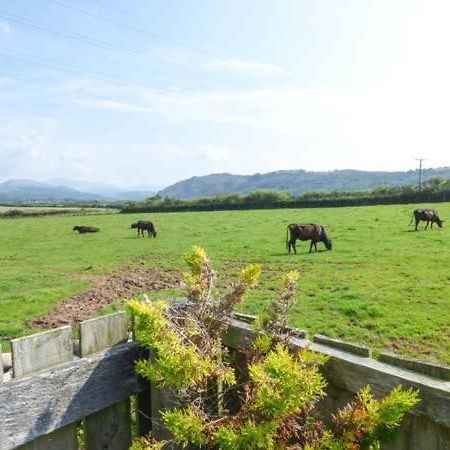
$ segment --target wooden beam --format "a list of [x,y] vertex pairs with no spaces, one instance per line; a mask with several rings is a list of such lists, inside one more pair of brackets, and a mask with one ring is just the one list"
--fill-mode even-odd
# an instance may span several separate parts
[[129,336],[128,329],[128,320],[125,312],[119,312],[102,317],[86,320],[80,324],[80,351],[82,357],[127,341]]
[[87,450],[95,449],[102,450],[106,449],[111,450],[128,450],[131,444],[131,425],[130,402],[128,399],[96,413],[90,416],[85,426],[85,446]]
[[73,359],[73,347],[71,337],[71,326],[65,326],[53,330],[11,340],[13,376],[15,378],[20,378],[43,369],[62,363],[69,361]]
[[[323,370],[326,380],[334,386],[352,393],[358,392],[363,386],[370,385],[377,396],[387,395],[396,386],[401,385],[405,386],[420,389],[420,403],[410,411],[411,415],[428,417],[432,422],[450,428],[450,382],[430,377],[426,375],[378,361],[374,359],[356,355],[343,350],[312,342],[307,339],[292,338],[291,345],[293,349],[309,348],[314,351],[328,356],[330,360],[324,365]],[[234,320],[224,337],[224,343],[232,348],[238,349],[249,345],[255,337],[250,324]]]
[[[120,402],[100,411],[91,414],[84,419],[85,443],[86,450],[128,450],[131,444],[131,428],[130,405],[129,398]],[[92,319],[80,323],[80,342],[81,356],[85,356],[111,347],[121,342],[127,342],[129,336],[128,327],[128,320],[125,311],[105,316]]]
[[141,351],[136,343],[126,343],[81,359],[66,363],[24,378],[0,384],[0,400],[2,407],[0,418],[0,450],[9,450],[69,424],[75,423],[84,417],[127,399],[133,394],[148,389],[148,385],[140,384],[134,369],[134,363],[141,356]]
[[[13,377],[17,379],[50,367],[73,360],[73,349],[71,337],[71,326],[65,326],[53,330],[11,340]],[[62,448],[66,450],[78,450],[76,424],[70,424],[64,427],[47,434],[32,442],[21,447],[21,450],[58,450]]]

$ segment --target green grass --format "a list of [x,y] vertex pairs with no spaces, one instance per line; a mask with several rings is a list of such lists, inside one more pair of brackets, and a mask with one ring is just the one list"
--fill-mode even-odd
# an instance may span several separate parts
[[[55,303],[87,287],[89,283],[82,274],[102,274],[119,268],[134,257],[145,255],[149,267],[185,269],[182,257],[195,244],[203,246],[212,259],[221,279],[233,277],[246,262],[257,262],[263,265],[261,288],[249,294],[241,310],[256,314],[277,291],[280,274],[293,269],[300,271],[299,299],[291,314],[291,323],[312,333],[320,333],[366,344],[378,351],[389,350],[404,355],[450,363],[450,232],[447,228],[413,232],[413,226],[407,226],[417,205],[342,208],[151,214],[159,234],[157,240],[135,237],[135,230],[129,230],[130,223],[146,215],[113,215],[81,217],[56,217],[28,218],[0,221],[0,336],[4,338],[31,332],[24,326],[27,319],[46,312]],[[298,243],[298,255],[287,255],[285,251],[286,225],[293,222],[316,222],[324,224],[333,243],[333,250],[308,254],[309,243]],[[70,231],[75,224],[95,225],[101,228],[101,233],[80,235]],[[450,217],[450,203],[434,205],[443,219]],[[166,296],[180,294],[175,289],[157,295]]]
[[60,212],[66,214],[72,213],[74,214],[81,213],[98,214],[116,212],[118,211],[111,208],[106,209],[106,208],[85,207],[48,206],[14,206],[0,205],[0,214],[13,210],[18,211],[25,213],[33,213]]

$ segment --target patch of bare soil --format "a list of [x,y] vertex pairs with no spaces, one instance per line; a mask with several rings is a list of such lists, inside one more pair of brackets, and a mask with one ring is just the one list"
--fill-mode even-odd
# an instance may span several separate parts
[[147,292],[180,287],[182,279],[181,272],[158,269],[149,269],[128,267],[118,272],[109,274],[103,277],[95,277],[95,286],[84,291],[56,305],[46,315],[33,319],[27,324],[31,327],[46,328],[52,328],[80,322],[93,317],[103,308],[124,299],[128,299]]

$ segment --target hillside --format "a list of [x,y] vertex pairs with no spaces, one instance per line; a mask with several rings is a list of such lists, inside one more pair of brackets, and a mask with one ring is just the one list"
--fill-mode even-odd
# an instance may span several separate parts
[[72,201],[90,201],[99,199],[99,196],[94,194],[81,192],[74,189],[63,186],[53,186],[47,183],[39,182],[31,180],[17,179],[13,179],[0,184],[0,201],[5,203],[10,202],[35,202]]
[[143,200],[155,194],[155,190],[139,189],[122,189],[97,183],[78,182],[70,180],[59,179],[52,180],[46,183],[32,180],[22,179],[12,179],[0,184],[0,202],[5,203],[51,202],[101,201],[105,202],[112,201]]
[[[418,184],[418,171],[393,172],[348,170],[339,170],[324,172],[316,172],[300,170],[288,171],[284,170],[264,174],[244,175],[235,175],[224,173],[190,178],[176,183],[158,192],[159,196],[183,199],[193,199],[221,193],[239,192],[245,194],[258,189],[271,189],[287,191],[295,195],[301,194],[305,192],[318,190],[325,191],[337,191],[375,188],[381,185],[397,186]],[[422,170],[423,180],[438,176],[450,179],[450,167],[427,169]]]

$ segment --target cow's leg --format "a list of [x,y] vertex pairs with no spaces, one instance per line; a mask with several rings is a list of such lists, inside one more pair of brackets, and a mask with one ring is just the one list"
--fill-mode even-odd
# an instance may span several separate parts
[[431,221],[431,230],[432,228],[434,223],[435,222]]
[[292,245],[294,252],[294,254],[297,254],[296,249],[296,240],[293,240]]
[[309,253],[311,253],[312,252],[313,240],[310,241],[310,246]]
[[420,221],[420,219],[419,221],[416,217],[415,222],[415,231],[417,231],[418,225]]
[[427,229],[429,224],[429,222],[427,219],[426,224],[426,225],[424,229]]

